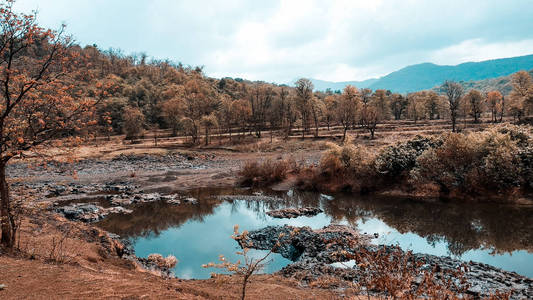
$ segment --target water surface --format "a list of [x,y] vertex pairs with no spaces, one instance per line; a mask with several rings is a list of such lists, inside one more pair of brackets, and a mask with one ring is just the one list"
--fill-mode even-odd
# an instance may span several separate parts
[[[268,225],[309,226],[313,228],[321,228],[333,223],[357,226],[363,232],[380,235],[373,243],[400,245],[403,249],[415,252],[450,256],[467,261],[471,260],[485,263],[533,278],[533,207],[504,205],[487,203],[472,204],[418,201],[410,199],[363,197],[336,195],[332,198],[313,193],[258,191],[235,189],[204,189],[192,191],[191,195],[199,200],[198,205],[184,204],[176,206],[163,203],[139,204],[131,215],[113,215],[99,223],[101,227],[131,240],[138,256],[145,257],[152,253],[159,253],[165,256],[171,254],[177,257],[179,262],[174,271],[179,278],[208,278],[211,272],[221,272],[216,269],[203,269],[200,265],[216,261],[221,253],[231,261],[239,259],[235,252],[239,250],[236,242],[230,238],[235,224],[246,230],[258,229]],[[325,212],[313,217],[301,217],[293,219],[274,219],[265,214],[267,210],[288,207],[300,207],[305,206],[321,207]],[[282,197],[284,201],[276,202],[248,201],[236,197],[231,201],[218,200],[217,195],[234,195],[260,193]],[[277,254],[272,254],[264,272],[275,272],[291,262]],[[266,251],[252,251],[252,256],[263,256]]]

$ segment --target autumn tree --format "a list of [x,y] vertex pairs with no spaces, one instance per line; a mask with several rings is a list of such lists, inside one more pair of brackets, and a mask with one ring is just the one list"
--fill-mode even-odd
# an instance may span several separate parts
[[389,119],[390,113],[390,91],[382,90],[384,89],[380,89],[375,91],[372,95],[372,103],[380,117],[380,119],[385,120]]
[[127,107],[124,111],[124,132],[126,135],[126,139],[135,139],[143,135],[143,132],[145,123],[145,119],[144,115],[139,108],[135,107]]
[[264,128],[267,117],[268,110],[272,102],[274,96],[274,92],[272,87],[264,84],[259,84],[254,86],[250,93],[249,97],[250,101],[250,105],[252,113],[251,119],[255,133],[257,138],[261,138],[261,133]]
[[180,128],[180,121],[183,115],[184,103],[182,98],[177,97],[166,101],[163,105],[163,114],[167,123],[167,125],[171,128],[172,132],[172,136],[177,136],[178,131]]
[[229,140],[231,141],[232,135],[231,137],[232,132],[231,128],[233,124],[234,118],[234,113],[232,109],[232,100],[228,97],[226,95],[222,95],[219,108],[217,112],[217,119],[221,122],[219,122],[229,136]]
[[380,114],[378,110],[375,106],[371,104],[366,104],[368,105],[363,105],[361,111],[361,117],[360,119],[362,127],[367,129],[369,131],[371,140],[372,139],[374,139],[375,133],[375,131],[380,120]]
[[325,97],[324,101],[325,109],[325,119],[328,132],[330,129],[330,125],[333,120],[335,120],[336,115],[337,111],[337,107],[338,103],[337,96],[332,94]]
[[306,137],[305,136],[305,132],[309,129],[309,125],[311,114],[311,108],[313,96],[313,89],[314,87],[312,83],[309,79],[301,78],[296,83],[296,93],[297,107],[300,113],[302,124],[302,138]]
[[463,94],[463,89],[461,85],[455,82],[451,81],[445,81],[441,88],[445,95],[446,95],[449,107],[451,121],[452,123],[452,132],[456,132],[456,128],[457,118],[460,106],[461,99]]
[[368,97],[366,103],[364,99],[367,92],[365,88],[360,92],[360,96],[362,101],[360,112],[360,122],[361,126],[369,131],[371,139],[374,139],[375,131],[379,122],[383,117],[380,110],[379,106],[379,102],[377,102],[375,97]]
[[444,101],[441,96],[439,96],[436,92],[432,91],[426,91],[425,100],[425,112],[427,116],[428,116],[430,120],[436,119],[440,119],[441,117],[441,112],[443,111]]
[[17,226],[12,210],[12,205],[6,175],[6,166],[10,160],[51,140],[69,134],[75,134],[91,120],[95,99],[71,94],[73,86],[69,81],[70,70],[76,71],[82,64],[81,58],[69,52],[71,45],[70,38],[63,34],[63,29],[58,31],[48,30],[38,26],[34,15],[16,14],[12,9],[13,2],[9,1],[0,5],[0,131],[0,189],[1,245],[11,249],[15,242]]
[[342,125],[343,129],[343,142],[346,138],[346,133],[349,128],[354,126],[356,121],[359,104],[359,95],[357,90],[354,86],[348,85],[344,89],[342,94],[338,98],[338,102],[336,106],[336,113],[337,121]]
[[408,106],[407,107],[407,114],[410,119],[414,120],[415,124],[420,119],[425,118],[426,110],[426,95],[425,91],[421,91],[423,92],[418,92],[410,94],[407,97]]
[[239,137],[239,139],[245,134],[248,121],[251,117],[251,108],[249,102],[243,99],[239,99],[232,102],[231,107],[234,117],[236,121],[236,126],[237,124],[241,133]]
[[392,94],[390,98],[390,102],[391,110],[395,120],[400,120],[408,105],[408,99],[399,94]]
[[502,102],[503,98],[502,94],[498,91],[491,91],[487,93],[486,102],[487,106],[491,113],[491,120],[493,123],[497,122],[498,115],[498,111],[502,109],[503,107]]
[[520,120],[521,116],[530,114],[533,109],[533,81],[530,74],[525,71],[519,71],[513,75],[511,80],[513,88],[510,96],[511,100],[511,109],[516,117]]
[[212,87],[208,85],[206,81],[202,79],[201,74],[196,73],[193,78],[187,81],[184,86],[184,94],[183,99],[184,103],[183,108],[183,116],[180,121],[180,124],[187,133],[186,134],[191,136],[193,143],[196,143],[199,132],[200,122],[203,116],[206,116],[217,110],[220,104],[218,97],[216,97]]
[[218,121],[216,116],[213,112],[212,114],[208,115],[202,117],[201,121],[201,125],[204,127],[205,133],[205,145],[207,146],[209,143],[209,134],[211,129],[217,127],[218,125]]
[[465,100],[464,98],[466,109],[467,107],[468,114],[474,118],[474,123],[478,123],[482,112],[483,112],[483,105],[484,99],[482,94],[478,90],[474,90],[474,89],[469,91],[467,95],[465,95]]

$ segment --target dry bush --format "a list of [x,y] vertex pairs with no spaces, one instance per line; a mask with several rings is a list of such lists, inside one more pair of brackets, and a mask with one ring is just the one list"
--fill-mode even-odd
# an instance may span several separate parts
[[531,127],[505,125],[482,131],[465,134],[455,133],[446,133],[437,138],[430,138],[417,136],[408,141],[386,147],[376,155],[367,147],[354,145],[350,141],[341,146],[328,142],[330,150],[323,154],[319,165],[304,168],[298,173],[298,188],[310,190],[337,191],[343,190],[362,193],[385,189],[395,186],[413,192],[418,195],[439,194],[446,197],[453,196],[465,198],[479,196],[492,197],[501,192],[507,195],[518,195],[522,192],[533,189],[533,136]]
[[249,161],[244,164],[238,174],[240,178],[240,184],[244,186],[266,186],[284,180],[289,172],[291,171],[290,167],[295,165],[294,160],[284,160],[272,161],[270,158],[262,162]]
[[362,192],[366,192],[375,188],[377,174],[374,167],[374,156],[366,147],[353,145],[351,141],[347,141],[344,145],[340,146],[333,143],[327,143],[329,149],[322,157],[318,167],[311,166],[303,169],[299,173],[297,185],[302,189],[335,191],[344,190]]
[[387,299],[416,299],[420,298],[441,299],[458,299],[467,295],[466,292],[469,286],[464,276],[465,265],[455,270],[444,270],[437,267],[431,268],[422,261],[415,258],[411,252],[404,252],[398,247],[381,247],[376,250],[371,250],[353,245],[349,251],[343,250],[333,253],[333,259],[355,260],[356,281],[353,285],[354,291],[359,294],[366,293],[370,299],[370,296]]
[[443,139],[443,143],[439,148],[430,149],[422,154],[417,160],[417,166],[411,173],[411,179],[414,184],[432,183],[437,184],[444,195],[489,195],[499,192],[510,192],[528,184],[532,166],[529,160],[530,138],[516,132],[512,132],[507,129],[496,128],[491,130],[466,134],[448,134]]
[[[202,265],[203,268],[216,268],[225,270],[235,275],[242,277],[241,294],[241,299],[244,300],[246,296],[246,289],[251,277],[262,269],[264,268],[267,259],[277,248],[281,246],[280,241],[284,235],[283,233],[279,235],[279,239],[269,251],[265,255],[260,258],[256,259],[251,258],[248,254],[249,250],[254,245],[248,236],[248,231],[244,230],[241,234],[239,231],[239,225],[234,225],[234,232],[231,238],[238,242],[242,249],[242,251],[235,252],[242,257],[243,261],[239,260],[234,263],[227,261],[223,254],[219,256],[219,263],[215,263],[211,262],[207,264]],[[216,275],[212,274],[212,277],[217,277]]]
[[175,256],[171,255],[167,256],[166,258],[159,254],[151,254],[146,258],[150,261],[156,264],[159,268],[166,269],[171,269],[175,267],[178,261]]

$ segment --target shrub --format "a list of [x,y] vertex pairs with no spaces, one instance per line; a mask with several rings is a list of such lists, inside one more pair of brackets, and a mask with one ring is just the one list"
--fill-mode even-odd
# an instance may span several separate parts
[[457,192],[474,195],[479,194],[488,194],[495,191],[509,190],[520,186],[520,182],[518,148],[516,142],[512,140],[510,135],[501,133],[496,130],[467,134],[448,134],[443,140],[443,144],[437,148],[427,149],[417,160],[417,166],[411,173],[411,179],[418,183],[433,183],[438,185],[443,193]]
[[273,162],[272,160],[268,159],[260,163],[255,161],[250,161],[246,162],[239,172],[238,174],[240,178],[240,184],[246,186],[266,186],[284,180],[290,170],[291,160],[281,160]]
[[303,189],[335,191],[340,190],[347,190],[361,192],[365,192],[375,187],[376,182],[376,174],[374,166],[374,157],[366,148],[354,145],[348,142],[341,146],[331,143],[327,144],[330,149],[323,155],[317,168],[313,167],[309,167],[304,169],[299,173],[297,185]]
[[158,254],[150,254],[147,259],[152,262],[156,264],[159,267],[163,269],[170,269],[175,267],[178,261],[177,260],[175,256],[171,255],[170,255],[165,258],[162,255]]
[[123,117],[124,121],[123,128],[126,135],[126,139],[134,139],[142,136],[143,132],[143,128],[145,120],[144,116],[140,109],[135,107],[129,107],[124,110],[124,115]]
[[406,142],[396,144],[396,145],[386,147],[376,158],[375,165],[378,172],[389,177],[394,177],[407,174],[412,169],[415,167],[417,158],[425,151],[431,148],[435,148],[441,145],[442,141],[431,138],[416,136],[415,138]]

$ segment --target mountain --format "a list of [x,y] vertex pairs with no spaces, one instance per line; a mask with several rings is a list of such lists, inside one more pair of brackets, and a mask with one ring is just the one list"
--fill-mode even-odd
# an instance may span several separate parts
[[324,91],[328,89],[328,88],[332,90],[333,91],[339,90],[343,90],[345,86],[350,85],[352,85],[361,88],[367,88],[379,79],[373,79],[369,79],[361,81],[353,81],[337,82],[333,82],[316,79],[310,79],[312,82],[315,88],[315,90]]
[[[495,90],[499,91],[504,95],[508,95],[512,90],[512,85],[511,81],[512,77],[512,73],[511,75],[492,78],[475,81],[461,81],[459,82],[463,87],[466,93],[470,90],[475,89],[485,93],[491,91]],[[439,92],[440,90],[440,86],[435,86],[432,90]],[[533,70],[530,70],[529,73],[533,78]]]
[[315,90],[324,90],[329,87],[333,90],[341,89],[348,84],[352,84],[360,88],[385,89],[401,93],[411,92],[429,89],[442,84],[445,80],[462,81],[477,81],[505,76],[507,76],[520,70],[529,70],[533,69],[533,55],[523,56],[490,60],[478,62],[468,62],[452,66],[446,65],[438,65],[431,63],[424,63],[408,66],[377,79],[371,79],[363,81],[343,82],[332,82],[312,80],[315,84]]

